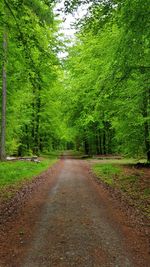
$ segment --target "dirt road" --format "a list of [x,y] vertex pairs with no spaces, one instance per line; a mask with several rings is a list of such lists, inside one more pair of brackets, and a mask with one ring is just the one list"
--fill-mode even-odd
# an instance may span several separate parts
[[62,168],[57,178],[57,182],[49,190],[49,192],[42,205],[42,207],[36,220],[33,233],[27,246],[25,256],[22,260],[21,264],[15,265],[10,263],[9,267],[43,267],[69,267],[73,266],[82,267],[130,267],[135,266],[148,267],[148,249],[147,240],[130,225],[125,215],[119,212],[116,207],[102,190],[96,183],[90,175],[84,162],[80,160],[68,159],[63,160]]

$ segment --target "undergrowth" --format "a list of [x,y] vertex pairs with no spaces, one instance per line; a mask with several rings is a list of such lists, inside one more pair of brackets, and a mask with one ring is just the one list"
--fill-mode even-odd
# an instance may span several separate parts
[[117,166],[115,166],[111,164],[95,164],[93,167],[93,169],[96,174],[96,175],[100,176],[103,181],[110,185],[113,185],[114,183],[114,177],[119,174],[121,173],[121,169]]
[[96,174],[97,178],[101,180],[105,183],[111,187],[116,188],[117,188],[126,194],[130,199],[132,204],[134,203],[135,206],[142,211],[142,213],[149,217],[150,215],[149,203],[150,195],[150,190],[148,187],[148,182],[146,170],[138,170],[132,166],[131,168],[131,165],[126,165],[114,164],[104,162],[104,163],[100,162],[102,163],[97,163],[92,166],[92,171]]
[[45,158],[38,163],[34,162],[26,161],[22,161],[4,162],[0,162],[0,192],[1,198],[6,197],[4,198],[8,198],[12,195],[12,191],[11,188],[17,188],[22,185],[25,181],[31,180],[49,167],[53,165],[57,160],[56,158]]

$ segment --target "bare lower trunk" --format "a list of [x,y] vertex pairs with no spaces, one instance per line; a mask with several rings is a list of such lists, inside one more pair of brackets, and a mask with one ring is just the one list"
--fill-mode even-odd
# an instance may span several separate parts
[[144,126],[144,130],[145,144],[147,159],[148,162],[150,162],[150,134],[149,130],[148,115],[149,115],[148,112],[149,101],[150,96],[149,92],[145,91],[144,93],[143,100],[143,116],[145,119]]
[[147,120],[144,124],[145,139],[145,145],[146,149],[147,161],[150,162],[150,147],[149,132],[149,126]]
[[8,34],[4,33],[3,38],[3,58],[2,75],[2,110],[1,127],[1,143],[0,158],[1,160],[5,160],[6,156],[5,148],[6,132],[6,63],[7,41],[7,35]]

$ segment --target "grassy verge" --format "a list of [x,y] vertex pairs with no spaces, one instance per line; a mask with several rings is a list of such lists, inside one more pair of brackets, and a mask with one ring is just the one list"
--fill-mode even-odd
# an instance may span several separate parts
[[0,199],[8,198],[12,196],[14,193],[14,191],[20,187],[26,181],[32,180],[33,178],[34,177],[38,175],[49,167],[53,165],[57,160],[56,158],[45,158],[39,163],[24,161],[4,162],[0,162]]
[[115,184],[115,180],[117,176],[119,176],[120,173],[121,175],[121,168],[117,166],[110,164],[105,163],[103,164],[94,164],[93,166],[93,170],[96,175],[102,180],[109,185],[114,186]]
[[148,188],[150,170],[144,169],[137,169],[129,164],[133,162],[128,162],[128,165],[121,165],[125,163],[121,161],[120,161],[116,163],[116,159],[114,162],[112,161],[108,163],[105,160],[104,164],[103,162],[97,163],[92,165],[92,169],[96,176],[105,183],[109,185],[110,187],[117,188],[121,191],[128,196],[129,201],[134,205],[144,214],[149,217],[150,215],[149,203],[150,197],[150,191],[149,186]]

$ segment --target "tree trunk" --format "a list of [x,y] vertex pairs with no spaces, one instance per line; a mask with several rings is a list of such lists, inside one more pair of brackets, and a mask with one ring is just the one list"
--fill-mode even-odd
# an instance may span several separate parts
[[144,124],[144,128],[145,138],[145,145],[146,149],[147,161],[150,162],[150,147],[149,132],[149,126],[147,120]]
[[2,74],[2,110],[1,127],[1,143],[0,158],[1,160],[5,160],[6,156],[5,148],[6,136],[6,71],[7,53],[7,36],[6,32],[4,32],[3,37],[3,57]]
[[147,159],[148,162],[150,162],[150,137],[149,128],[148,117],[148,113],[149,99],[150,97],[148,92],[146,92],[144,93],[143,102],[143,116],[145,119],[144,126],[144,130],[145,144]]
[[96,151],[97,156],[100,152],[99,151],[99,138],[98,131],[97,129],[95,136],[96,150]]
[[39,153],[40,148],[39,147],[39,139],[40,139],[39,135],[39,131],[40,115],[41,104],[40,97],[40,88],[38,94],[36,101],[36,118],[35,133],[35,137],[34,141],[35,145],[34,149],[34,153],[37,153],[35,154]]
[[89,155],[89,145],[86,131],[85,129],[84,142],[84,151],[86,155]]
[[104,154],[103,143],[103,129],[99,130],[100,146],[100,154],[103,155]]
[[105,128],[104,126],[103,133],[103,154],[106,155],[106,135]]

